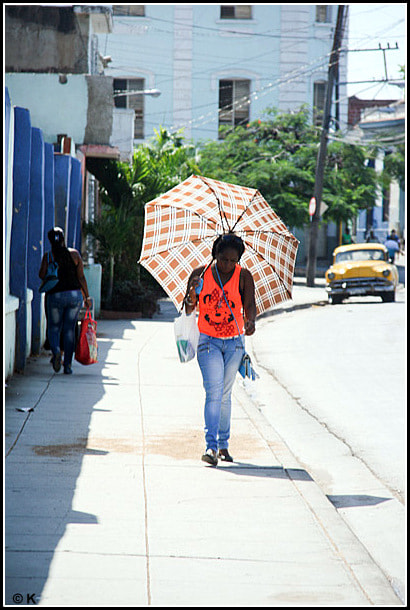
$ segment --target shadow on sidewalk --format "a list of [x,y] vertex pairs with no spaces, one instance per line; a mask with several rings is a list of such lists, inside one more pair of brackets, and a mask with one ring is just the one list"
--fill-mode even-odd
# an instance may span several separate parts
[[[5,604],[16,605],[17,596],[21,594],[24,604],[26,593],[35,604],[41,601],[56,551],[70,524],[98,524],[98,515],[73,509],[73,499],[86,456],[105,456],[109,451],[89,448],[87,444],[93,411],[107,410],[103,401],[107,391],[105,386],[112,384],[106,374],[108,355],[116,340],[121,339],[125,331],[133,327],[131,321],[119,324],[104,322],[104,333],[97,328],[98,350],[98,363],[86,367],[74,362],[74,376],[68,377],[61,372],[55,375],[50,367],[50,354],[44,353],[35,358],[30,358],[24,375],[13,375],[8,382],[5,393],[6,458],[4,463],[5,485]],[[27,410],[23,416],[21,407]]]
[[327,495],[327,497],[332,504],[337,508],[357,507],[364,506],[374,506],[379,504],[393,499],[394,498],[379,497],[375,496],[363,495]]
[[242,462],[234,461],[230,466],[225,464],[217,466],[217,469],[232,473],[236,475],[252,476],[259,477],[281,479],[287,479],[303,481],[313,481],[313,480],[307,471],[303,469],[286,468],[279,466],[261,466]]

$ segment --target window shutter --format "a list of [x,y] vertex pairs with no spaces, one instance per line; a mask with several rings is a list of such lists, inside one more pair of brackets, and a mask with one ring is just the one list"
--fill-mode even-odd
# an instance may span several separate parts
[[234,82],[234,123],[235,125],[249,121],[249,106],[250,84],[250,80],[238,80]]
[[233,112],[233,80],[221,80],[219,83],[219,124],[232,124]]
[[240,19],[251,19],[252,17],[252,6],[250,5],[238,5],[234,7],[235,9],[235,18]]
[[221,5],[221,9],[220,14],[221,19],[252,19],[252,5]]
[[326,23],[330,22],[330,6],[328,5],[316,5],[316,22],[322,23]]
[[226,5],[221,5],[221,9],[220,14],[221,19],[228,18],[226,19],[232,18],[230,19],[235,18],[235,8],[234,6]]
[[[127,81],[124,79],[114,79],[113,84],[114,92],[119,91],[125,91],[127,88]],[[121,96],[115,95],[114,98],[114,106],[118,108],[125,108],[127,107],[127,103],[126,96]]]
[[145,5],[130,5],[132,4],[124,5],[115,5],[115,3],[112,7],[114,16],[145,16]]
[[[134,109],[135,116],[134,127],[134,139],[140,139],[144,137],[143,123],[144,95],[128,95],[128,108]],[[143,90],[144,88],[144,79],[128,79],[128,91]]]
[[326,90],[327,83],[322,81],[314,83],[313,116],[313,121],[314,125],[319,126],[322,124],[323,114],[325,102],[325,98]]

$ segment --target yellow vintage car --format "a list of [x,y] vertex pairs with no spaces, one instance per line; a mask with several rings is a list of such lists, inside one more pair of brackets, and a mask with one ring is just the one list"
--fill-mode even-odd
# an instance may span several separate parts
[[389,256],[387,248],[383,245],[378,243],[356,243],[337,247],[333,253],[333,265],[325,272],[326,284],[329,300],[333,304],[341,303],[346,298],[353,296],[380,296],[384,302],[391,302],[395,300],[395,292],[398,282],[398,272],[397,267],[389,262]]

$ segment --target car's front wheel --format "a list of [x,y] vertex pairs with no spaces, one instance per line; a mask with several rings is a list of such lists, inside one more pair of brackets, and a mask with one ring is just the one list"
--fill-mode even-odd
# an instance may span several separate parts
[[394,302],[395,300],[395,291],[391,291],[393,292],[387,292],[381,296],[383,302]]
[[333,305],[337,304],[341,304],[343,300],[343,297],[339,295],[334,295],[332,296],[331,297],[331,304]]

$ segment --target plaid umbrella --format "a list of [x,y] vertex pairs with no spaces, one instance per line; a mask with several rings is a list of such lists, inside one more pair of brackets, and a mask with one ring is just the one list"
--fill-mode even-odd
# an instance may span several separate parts
[[274,212],[258,190],[226,183],[200,176],[192,175],[183,182],[145,205],[145,226],[140,262],[161,285],[177,307],[181,308],[189,276],[195,267],[210,264],[213,241],[220,235],[232,231],[243,239],[246,248],[239,263],[253,274],[255,285],[257,316],[279,303],[292,298],[292,284],[298,241]]

